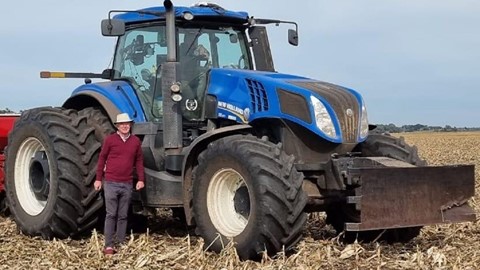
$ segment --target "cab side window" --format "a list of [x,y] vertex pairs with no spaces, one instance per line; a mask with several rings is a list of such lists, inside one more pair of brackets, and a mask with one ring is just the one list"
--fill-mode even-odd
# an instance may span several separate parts
[[162,112],[158,108],[154,108],[154,104],[160,104],[155,99],[157,94],[161,94],[161,91],[155,92],[156,75],[161,65],[166,59],[167,51],[165,37],[162,33],[164,33],[164,26],[154,26],[138,29],[133,29],[126,32],[124,36],[120,37],[118,44],[113,67],[115,71],[114,75],[114,79],[120,79],[129,81],[137,93],[148,119],[160,117]]

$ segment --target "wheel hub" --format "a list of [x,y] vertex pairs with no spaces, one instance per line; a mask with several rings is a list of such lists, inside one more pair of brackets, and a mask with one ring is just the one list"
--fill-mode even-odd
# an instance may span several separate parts
[[34,194],[37,199],[42,201],[47,200],[50,187],[50,179],[48,161],[46,153],[43,151],[37,151],[32,159],[30,163],[29,178],[30,185]]
[[246,186],[241,186],[235,191],[234,200],[234,205],[235,211],[247,219],[250,213],[250,200],[248,190]]

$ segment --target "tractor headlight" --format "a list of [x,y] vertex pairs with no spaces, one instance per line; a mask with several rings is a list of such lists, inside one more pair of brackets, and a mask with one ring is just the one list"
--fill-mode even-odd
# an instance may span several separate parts
[[317,127],[324,133],[329,137],[334,138],[338,137],[337,136],[336,131],[332,119],[325,106],[319,99],[313,96],[310,96],[314,111],[315,119]]
[[362,102],[362,106],[360,124],[360,139],[363,139],[367,137],[368,135],[369,130],[369,126],[367,112],[366,107],[364,104],[364,102]]

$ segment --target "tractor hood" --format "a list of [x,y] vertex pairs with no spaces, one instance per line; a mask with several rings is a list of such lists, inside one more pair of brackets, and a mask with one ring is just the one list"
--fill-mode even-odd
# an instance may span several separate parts
[[218,103],[217,117],[224,118],[244,123],[249,123],[258,119],[273,118],[280,118],[294,122],[308,129],[329,141],[337,143],[357,143],[365,140],[368,133],[368,123],[366,110],[361,96],[354,90],[332,84],[299,76],[270,72],[265,72],[231,69],[211,69],[207,93],[216,96]]

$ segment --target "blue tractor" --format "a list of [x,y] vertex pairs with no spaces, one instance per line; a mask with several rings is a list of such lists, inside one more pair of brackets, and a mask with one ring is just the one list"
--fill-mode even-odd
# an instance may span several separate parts
[[[36,108],[23,112],[10,135],[7,149],[6,178],[7,202],[19,229],[26,234],[48,238],[74,237],[90,232],[100,218],[104,203],[101,194],[93,190],[96,164],[103,138],[115,130],[112,121],[118,113],[126,112],[135,120],[134,133],[141,138],[145,161],[146,187],[132,203],[145,209],[170,208],[183,214],[188,225],[193,226],[211,250],[219,251],[232,240],[241,258],[256,259],[265,251],[270,254],[293,248],[299,242],[309,212],[326,212],[326,221],[339,233],[343,231],[345,239],[373,240],[378,236],[387,241],[407,241],[417,236],[423,225],[475,220],[475,215],[466,202],[474,195],[474,167],[469,165],[430,167],[419,157],[415,148],[392,136],[374,133],[375,126],[369,125],[365,103],[360,94],[352,89],[304,77],[279,73],[274,68],[266,27],[270,24],[291,24],[295,28],[288,31],[289,44],[298,45],[297,23],[251,17],[245,12],[229,11],[217,5],[205,3],[187,7],[176,7],[168,0],[161,6],[132,11],[111,11],[102,24],[102,35],[118,37],[112,67],[100,74],[86,73],[41,72],[43,78],[85,78],[85,83],[76,89],[61,107]],[[91,78],[106,79],[92,84]]]

